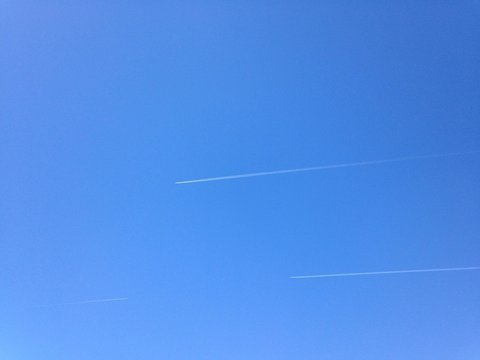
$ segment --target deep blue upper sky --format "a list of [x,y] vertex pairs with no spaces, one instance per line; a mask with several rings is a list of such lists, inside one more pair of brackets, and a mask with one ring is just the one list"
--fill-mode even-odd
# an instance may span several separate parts
[[[292,280],[291,275],[480,265],[480,155],[473,155],[202,184],[174,185],[177,180],[428,154],[480,149],[480,3],[476,1],[34,1],[6,0],[0,5],[1,69],[0,94],[0,358],[9,360],[152,359],[478,359],[480,355],[480,272],[429,273],[355,278]],[[127,296],[129,301],[78,305],[61,305],[68,302]]]

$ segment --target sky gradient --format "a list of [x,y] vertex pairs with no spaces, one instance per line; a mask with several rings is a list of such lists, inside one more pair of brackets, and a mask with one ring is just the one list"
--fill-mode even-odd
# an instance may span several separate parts
[[[0,358],[8,360],[153,359],[399,359],[475,360],[480,357],[480,271],[463,271],[299,280],[289,276],[300,275],[480,266],[480,154],[474,154],[205,183],[178,185],[176,181],[256,172],[480,150],[480,3],[476,1],[227,1],[6,1],[0,5],[1,69],[0,138]],[[121,301],[90,301],[129,298]]]

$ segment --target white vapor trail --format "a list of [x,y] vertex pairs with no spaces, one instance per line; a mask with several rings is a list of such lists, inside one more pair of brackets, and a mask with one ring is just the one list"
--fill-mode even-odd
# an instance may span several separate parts
[[382,275],[395,274],[414,273],[437,272],[465,271],[474,270],[480,270],[480,267],[460,267],[456,268],[443,268],[427,269],[405,270],[385,271],[369,272],[347,273],[325,274],[315,275],[293,276],[289,277],[292,279],[302,279],[321,278],[336,277],[359,276]]
[[64,303],[64,305],[77,305],[95,303],[111,302],[118,301],[125,301],[129,299],[126,297],[122,297],[124,298],[112,298],[100,299],[88,300],[73,302]]
[[188,184],[206,182],[219,181],[253,177],[275,175],[300,172],[315,171],[325,170],[339,168],[373,165],[398,162],[434,158],[465,155],[471,154],[480,153],[480,149],[475,151],[450,153],[434,154],[415,156],[397,158],[378,160],[367,161],[319,166],[291,169],[261,172],[241,174],[206,178],[192,180],[178,181],[174,184]]
[[32,308],[48,308],[61,306],[80,305],[98,303],[116,302],[119,301],[126,301],[129,299],[126,297],[122,297],[118,298],[111,298],[95,299],[79,301],[71,302],[55,303],[51,304],[39,305],[34,305],[30,307]]

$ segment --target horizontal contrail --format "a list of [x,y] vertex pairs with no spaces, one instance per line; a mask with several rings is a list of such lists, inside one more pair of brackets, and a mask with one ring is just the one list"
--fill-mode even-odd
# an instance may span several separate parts
[[293,276],[289,277],[292,279],[303,279],[320,278],[337,277],[358,276],[381,275],[395,274],[414,273],[437,272],[463,271],[474,270],[480,270],[480,267],[460,267],[456,268],[443,268],[427,269],[405,270],[386,271],[370,272],[347,273],[325,274],[315,275]]
[[29,306],[32,308],[47,308],[63,306],[76,305],[90,304],[97,303],[116,302],[119,301],[126,301],[129,299],[126,297],[121,297],[119,298],[111,298],[95,299],[79,301],[71,302],[56,303],[50,304],[41,305],[37,305]]
[[194,183],[218,181],[228,180],[252,177],[275,175],[300,172],[315,171],[339,168],[373,165],[389,163],[423,159],[447,157],[480,153],[480,149],[475,151],[450,153],[434,154],[415,156],[397,158],[380,160],[376,160],[359,162],[338,164],[291,169],[261,172],[241,174],[225,176],[206,178],[192,180],[178,181],[174,184],[190,184]]
[[129,299],[126,297],[122,297],[124,298],[113,298],[99,299],[89,300],[79,301],[75,302],[63,303],[63,305],[77,305],[95,303],[111,302],[120,301],[125,301]]

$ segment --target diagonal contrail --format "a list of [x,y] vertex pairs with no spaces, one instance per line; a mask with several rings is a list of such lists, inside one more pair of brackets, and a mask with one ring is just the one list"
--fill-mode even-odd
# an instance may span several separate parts
[[114,298],[98,299],[88,300],[73,302],[63,303],[63,305],[77,305],[95,303],[111,302],[118,301],[125,301],[129,299],[126,297],[122,297],[124,298]]
[[289,278],[294,279],[302,279],[321,278],[336,277],[359,276],[382,275],[395,274],[414,273],[437,272],[465,271],[474,270],[480,270],[480,267],[460,267],[456,268],[443,268],[427,269],[405,270],[386,271],[368,272],[346,273],[326,274],[314,275],[292,276]]
[[454,156],[473,154],[480,153],[480,149],[475,151],[450,153],[434,154],[415,156],[397,158],[378,160],[339,164],[319,166],[301,168],[281,170],[261,172],[241,174],[225,176],[205,178],[192,180],[178,181],[174,184],[188,184],[206,182],[229,180],[252,177],[275,175],[300,172],[315,171],[325,170],[339,168],[373,165],[405,161]]

